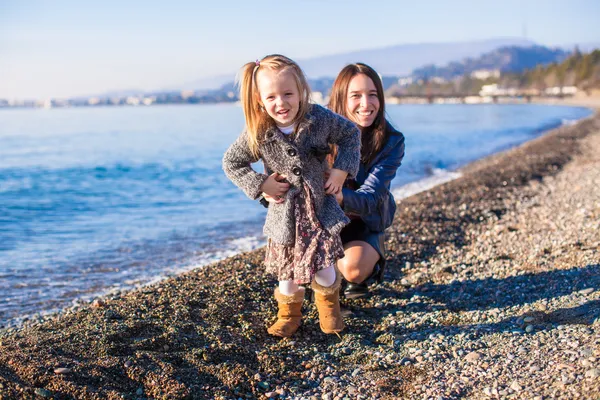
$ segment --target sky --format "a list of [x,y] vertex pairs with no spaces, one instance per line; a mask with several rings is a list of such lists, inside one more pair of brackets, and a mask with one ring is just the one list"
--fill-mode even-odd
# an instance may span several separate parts
[[502,37],[525,37],[540,44],[552,46],[579,43],[600,42],[600,0],[504,0],[500,1],[474,0],[369,0],[279,0],[143,1],[105,0],[100,2],[53,0],[0,0],[0,99],[34,99],[99,94],[115,90],[154,90],[175,88],[202,78],[234,74],[246,62],[274,53],[281,53],[297,60],[332,54],[411,43],[471,41]]

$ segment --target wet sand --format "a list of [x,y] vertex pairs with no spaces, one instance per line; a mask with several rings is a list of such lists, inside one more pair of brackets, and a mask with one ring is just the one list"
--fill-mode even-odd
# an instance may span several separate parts
[[340,338],[321,333],[314,305],[306,300],[304,324],[292,339],[270,338],[265,328],[274,321],[276,310],[272,294],[276,281],[262,272],[263,250],[245,253],[142,289],[98,300],[92,305],[67,310],[42,322],[31,322],[18,329],[0,330],[0,399],[25,398],[130,399],[295,398],[318,399],[425,398],[600,398],[600,192],[600,114],[571,126],[559,128],[517,148],[483,159],[463,168],[463,177],[401,201],[394,224],[388,231],[386,281],[373,290],[369,298],[343,302],[350,314],[346,319],[347,329]]

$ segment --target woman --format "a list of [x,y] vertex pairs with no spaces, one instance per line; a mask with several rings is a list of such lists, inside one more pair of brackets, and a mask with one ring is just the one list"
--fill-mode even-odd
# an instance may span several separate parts
[[338,261],[338,267],[347,283],[342,294],[347,298],[357,298],[368,294],[368,283],[374,279],[381,283],[385,266],[384,250],[384,230],[391,225],[397,206],[390,190],[390,184],[404,156],[404,135],[396,130],[385,120],[385,107],[383,86],[379,76],[370,66],[360,63],[348,65],[341,70],[334,82],[329,104],[330,109],[356,123],[361,130],[361,162],[359,172],[355,180],[349,181],[337,196],[338,201],[352,222],[341,231],[342,240],[344,247],[345,257]]
[[[370,66],[360,63],[348,65],[341,70],[333,84],[329,107],[333,111],[347,118],[357,124],[361,132],[361,163],[356,179],[349,182],[336,197],[346,214],[351,218],[351,223],[341,230],[341,235],[345,256],[339,260],[337,265],[346,283],[342,294],[347,298],[357,298],[368,294],[368,285],[371,280],[382,281],[385,265],[384,250],[384,230],[391,225],[396,209],[395,201],[390,191],[390,182],[394,178],[404,156],[404,136],[385,120],[385,106],[383,86],[379,76]],[[277,202],[263,193],[263,205],[268,206],[268,202]]]

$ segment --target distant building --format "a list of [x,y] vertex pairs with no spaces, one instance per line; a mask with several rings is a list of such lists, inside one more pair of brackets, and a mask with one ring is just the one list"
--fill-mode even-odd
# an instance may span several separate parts
[[134,96],[130,96],[126,98],[126,104],[136,106],[140,104],[140,99]]
[[544,92],[547,95],[565,95],[563,94],[571,95],[576,94],[578,90],[577,87],[573,86],[565,86],[561,87],[558,86],[554,87],[546,88]]
[[474,79],[485,80],[489,78],[499,78],[500,76],[500,70],[496,69],[492,70],[482,69],[478,70],[476,70],[471,73],[470,77]]
[[67,99],[53,99],[52,102],[52,107],[67,107],[71,105]]
[[504,93],[503,89],[499,89],[497,84],[490,84],[488,85],[483,85],[479,93],[479,95],[482,97],[500,95],[504,94]]
[[34,104],[35,107],[41,108],[45,108],[47,109],[52,108],[52,100],[50,99],[45,99],[41,100],[36,100]]
[[187,99],[194,96],[195,95],[194,91],[190,90],[182,90],[180,94],[182,99],[186,100]]
[[414,81],[412,77],[402,77],[398,79],[398,85],[402,87],[403,86],[407,86],[411,85]]

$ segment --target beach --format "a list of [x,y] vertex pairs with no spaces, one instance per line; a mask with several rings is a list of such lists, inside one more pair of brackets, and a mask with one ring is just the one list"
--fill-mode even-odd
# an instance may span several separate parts
[[304,324],[292,339],[270,338],[265,329],[275,320],[274,279],[262,272],[263,249],[244,253],[140,289],[99,299],[48,318],[0,331],[0,399],[25,398],[139,399],[286,398],[313,399],[471,398],[594,399],[600,398],[600,202],[600,114],[551,131],[516,148],[479,160],[461,169],[462,177],[400,201],[393,226],[387,231],[386,278],[367,299],[344,301],[347,328],[339,337],[320,332],[315,306],[306,299]]

